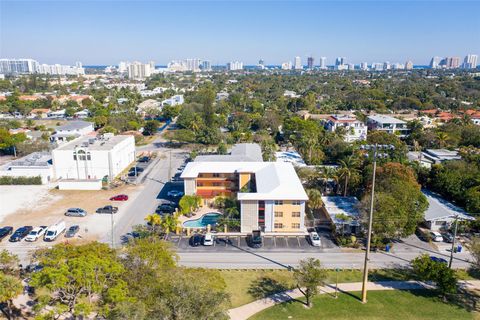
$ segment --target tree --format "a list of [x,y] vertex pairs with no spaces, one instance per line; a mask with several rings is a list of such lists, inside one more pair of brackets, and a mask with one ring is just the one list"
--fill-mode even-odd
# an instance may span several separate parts
[[50,294],[44,297],[45,304],[49,304],[57,315],[62,315],[66,312],[76,315],[82,315],[89,314],[94,307],[104,305],[110,307],[126,298],[127,289],[124,282],[121,278],[124,272],[124,266],[119,263],[115,251],[106,244],[92,242],[87,244],[75,246],[64,244],[57,245],[50,249],[43,249],[36,252],[37,261],[45,268],[32,275],[31,285],[37,288],[45,288]]
[[457,278],[454,270],[448,267],[446,263],[438,261],[434,261],[426,254],[424,254],[414,259],[411,263],[414,273],[418,276],[420,280],[425,281],[431,281],[435,283],[437,288],[445,300],[447,294],[451,294],[456,292],[457,288]]
[[322,196],[321,192],[317,189],[308,189],[306,190],[309,200],[307,203],[308,206],[312,212],[312,213],[316,210],[320,209],[323,205]]
[[164,234],[168,234],[176,229],[178,225],[178,214],[170,214],[163,216],[163,218],[161,220],[160,225],[163,230]]
[[480,237],[474,237],[468,246],[468,248],[474,260],[474,265],[476,269],[480,271]]
[[343,196],[345,197],[347,194],[349,180],[352,180],[357,181],[359,178],[359,171],[357,167],[359,163],[358,159],[355,156],[351,155],[344,160],[340,160],[340,167],[338,171],[339,177],[344,179],[344,192]]
[[6,274],[10,274],[11,275],[16,274],[19,266],[19,259],[17,255],[10,253],[8,250],[4,249],[0,252],[0,271]]
[[294,270],[294,275],[293,275],[299,289],[306,298],[306,305],[311,308],[312,305],[311,298],[318,293],[318,287],[326,280],[327,274],[325,270],[323,269],[319,260],[314,258],[308,258],[308,259],[300,261],[298,268]]
[[146,136],[156,135],[154,134],[157,132],[159,125],[158,121],[154,120],[150,120],[145,123],[143,134]]
[[0,271],[0,308],[2,312],[5,316],[9,320],[14,318],[13,313],[13,308],[14,308],[12,300],[23,292],[23,287],[21,281],[17,278],[11,275],[8,275]]
[[197,210],[200,205],[202,200],[201,197],[193,195],[185,195],[180,199],[179,204],[181,214],[185,215],[190,213],[195,210]]
[[156,227],[160,225],[162,221],[162,219],[160,215],[156,214],[150,214],[145,217],[145,221],[147,221],[148,225],[150,225],[154,234],[156,233]]

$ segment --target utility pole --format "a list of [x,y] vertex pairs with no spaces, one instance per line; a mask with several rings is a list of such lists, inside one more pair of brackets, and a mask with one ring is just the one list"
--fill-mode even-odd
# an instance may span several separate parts
[[168,181],[171,182],[171,154],[172,150],[170,148],[169,153],[169,161],[168,176]]
[[454,228],[454,232],[452,242],[450,257],[449,263],[449,267],[451,270],[453,259],[453,255],[455,246],[455,242],[457,233],[458,225],[458,216],[459,215],[455,216],[455,222],[454,220],[455,225]]
[[366,249],[365,253],[364,270],[362,288],[362,303],[367,303],[367,290],[368,272],[369,252],[370,254],[371,239],[373,219],[374,199],[375,182],[376,174],[377,145],[376,143],[374,147],[373,164],[373,170],[372,185],[371,196],[370,207],[369,218],[368,229]]
[[115,248],[114,233],[114,216],[113,218],[114,214],[112,210],[111,217],[111,245],[113,249]]

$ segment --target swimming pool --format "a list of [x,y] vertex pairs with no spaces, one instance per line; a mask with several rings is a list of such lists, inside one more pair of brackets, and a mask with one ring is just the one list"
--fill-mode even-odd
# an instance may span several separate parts
[[212,226],[216,225],[217,221],[221,215],[221,214],[213,212],[212,213],[208,213],[202,216],[201,218],[193,220],[186,221],[183,223],[183,227],[194,228],[206,228],[209,224]]

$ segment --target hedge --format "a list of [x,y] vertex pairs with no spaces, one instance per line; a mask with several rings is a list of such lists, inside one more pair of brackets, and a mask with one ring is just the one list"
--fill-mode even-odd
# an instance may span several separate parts
[[42,180],[40,176],[30,177],[19,177],[1,176],[0,179],[0,185],[40,185],[42,184]]

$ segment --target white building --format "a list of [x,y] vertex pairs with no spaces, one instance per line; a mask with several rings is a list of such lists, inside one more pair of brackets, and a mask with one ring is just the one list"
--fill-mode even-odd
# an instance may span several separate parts
[[290,61],[282,63],[281,67],[283,71],[284,70],[291,70],[292,68],[292,63]]
[[31,74],[37,72],[38,64],[37,60],[29,59],[0,59],[0,74]]
[[55,132],[50,138],[50,141],[60,143],[86,135],[94,132],[94,125],[92,122],[80,121],[70,121],[66,124],[61,126],[56,127]]
[[19,177],[35,177],[40,176],[43,184],[49,183],[54,176],[54,172],[52,162],[52,155],[48,152],[35,152],[26,156],[8,163],[0,167],[0,176]]
[[227,63],[227,70],[231,71],[242,70],[243,70],[243,62],[236,61],[232,61],[232,62]]
[[413,68],[413,62],[409,60],[409,62],[408,60],[405,64],[405,69],[408,70],[412,70]]
[[41,74],[60,75],[83,75],[85,74],[85,70],[79,61],[75,66],[63,65],[58,64],[50,65],[44,64],[38,65],[37,69],[37,73]]
[[476,219],[467,213],[467,212],[444,199],[437,194],[424,189],[422,191],[426,197],[429,204],[427,211],[425,212],[424,219],[426,224],[431,230],[436,231],[443,229],[448,230],[454,222],[457,217],[459,221],[471,221]]
[[369,130],[385,131],[386,133],[396,134],[400,137],[404,137],[409,134],[409,130],[405,121],[390,116],[384,115],[374,115],[372,116],[368,116],[367,121],[367,125]]
[[326,59],[328,58],[324,57],[320,57],[320,69],[327,69]]
[[294,68],[295,70],[299,70],[303,69],[302,63],[301,61],[301,57],[297,56],[296,56],[294,60]]
[[368,70],[368,66],[367,62],[362,62],[360,65],[360,69],[365,71]]
[[150,76],[154,70],[152,69],[151,64],[152,63],[145,64],[137,61],[132,63],[128,66],[128,76],[130,79],[137,80],[142,80]]
[[347,142],[351,142],[359,140],[365,140],[367,136],[367,126],[363,122],[358,120],[354,117],[351,117],[347,115],[332,115],[326,120],[325,125],[325,129],[331,132],[336,132],[339,128],[343,128],[345,133],[344,140]]
[[103,136],[78,138],[55,149],[52,152],[55,177],[60,180],[64,179],[71,180],[100,180],[106,177],[111,180],[128,167],[135,159],[135,143],[134,136],[128,135],[123,135],[113,136],[113,134],[104,134]]
[[465,57],[464,61],[463,66],[465,69],[473,69],[477,67],[478,55],[470,54],[469,54]]
[[180,105],[184,103],[184,99],[183,95],[175,95],[171,97],[171,98],[163,100],[161,104],[163,105],[161,106],[167,105],[171,106],[175,106]]

